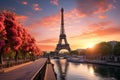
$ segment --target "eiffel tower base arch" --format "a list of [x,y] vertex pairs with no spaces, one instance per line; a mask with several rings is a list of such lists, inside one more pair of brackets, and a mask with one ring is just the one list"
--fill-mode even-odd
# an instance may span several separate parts
[[57,46],[55,52],[58,54],[60,50],[65,49],[69,51],[70,52],[71,52],[71,48],[70,50],[69,44],[57,44]]

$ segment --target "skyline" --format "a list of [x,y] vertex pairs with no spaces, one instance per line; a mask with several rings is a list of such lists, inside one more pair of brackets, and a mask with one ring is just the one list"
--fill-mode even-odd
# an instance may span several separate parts
[[6,0],[8,1],[1,0],[0,5],[0,9],[6,9],[14,11],[17,15],[19,22],[21,22],[33,37],[35,37],[35,38],[40,46],[41,50],[55,50],[56,44],[57,44],[59,39],[60,29],[61,25],[60,24],[61,19],[60,10],[63,6],[64,10],[64,12],[65,32],[67,36],[68,43],[69,43],[71,48],[73,49],[86,48],[91,46],[102,41],[111,41],[115,40],[119,41],[120,40],[119,36],[120,32],[120,25],[119,21],[120,15],[120,1],[118,0],[72,0],[65,0],[67,1],[59,0],[13,0]]

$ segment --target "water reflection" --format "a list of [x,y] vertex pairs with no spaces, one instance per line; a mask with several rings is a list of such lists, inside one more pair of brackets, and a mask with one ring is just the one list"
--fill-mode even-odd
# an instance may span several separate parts
[[120,80],[120,68],[118,67],[105,66],[101,65],[96,65],[81,63],[76,63],[68,62],[64,59],[55,59],[51,60],[54,65],[55,70],[57,74],[57,80]]
[[68,63],[66,60],[67,59],[57,59],[56,58],[55,63],[59,72],[60,80],[66,80],[66,78],[68,67],[69,64]]

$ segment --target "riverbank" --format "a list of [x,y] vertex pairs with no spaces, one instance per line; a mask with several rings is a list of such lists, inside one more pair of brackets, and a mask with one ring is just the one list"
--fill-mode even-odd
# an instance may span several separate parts
[[112,66],[116,66],[120,67],[120,63],[107,62],[106,61],[98,60],[90,60],[86,59],[74,58],[67,58],[67,61],[70,62],[81,63],[85,63],[96,64],[105,65]]

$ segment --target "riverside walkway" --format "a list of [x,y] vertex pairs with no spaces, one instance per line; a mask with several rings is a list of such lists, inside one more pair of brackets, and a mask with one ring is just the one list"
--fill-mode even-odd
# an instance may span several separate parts
[[16,69],[7,71],[1,74],[0,75],[0,80],[37,80],[33,78],[35,78],[35,77],[43,67],[46,63],[47,65],[47,58],[43,58],[39,59],[35,61],[28,63],[30,64],[23,65],[23,66]]

